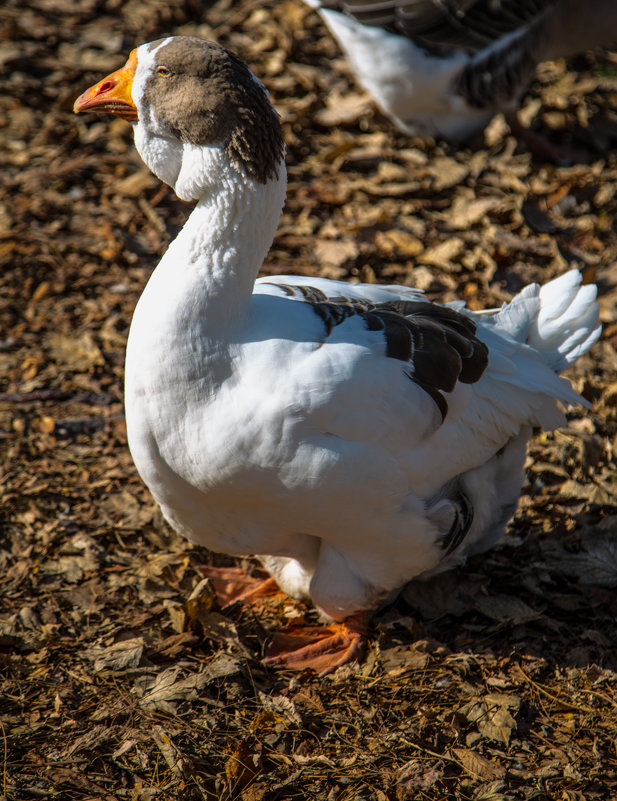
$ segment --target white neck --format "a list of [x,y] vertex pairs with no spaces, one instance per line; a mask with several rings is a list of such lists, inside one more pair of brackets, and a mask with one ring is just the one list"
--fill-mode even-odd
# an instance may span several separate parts
[[[132,451],[136,452],[136,428],[148,425],[148,417],[163,409],[191,404],[191,392],[207,393],[205,387],[217,387],[229,373],[229,346],[241,328],[251,302],[254,282],[272,241],[284,202],[286,181],[284,164],[280,164],[277,178],[261,184],[243,176],[228,162],[223,151],[210,149],[207,171],[201,174],[209,177],[209,187],[204,182],[201,197],[185,225],[153,273],[136,307],[127,344],[125,384],[127,422]],[[170,400],[160,402],[155,399],[161,395]]]
[[[182,169],[174,187],[182,196],[199,195],[197,204],[177,238],[173,241],[152,276],[139,302],[133,326],[153,327],[153,334],[163,327],[167,329],[165,335],[192,330],[196,336],[207,333],[213,335],[224,325],[240,318],[250,302],[255,280],[273,239],[285,198],[286,178],[284,163],[279,164],[278,178],[261,184],[241,174],[230,162],[221,148],[195,148],[191,160],[184,155]],[[186,184],[190,182],[194,185],[189,190]]]

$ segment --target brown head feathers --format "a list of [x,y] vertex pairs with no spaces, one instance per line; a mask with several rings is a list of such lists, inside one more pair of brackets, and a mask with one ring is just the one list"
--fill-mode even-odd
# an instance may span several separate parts
[[164,40],[157,40],[148,45],[149,50],[156,49],[154,67],[146,82],[142,100],[151,108],[154,118],[182,142],[204,145],[222,143],[228,155],[237,168],[262,183],[276,176],[278,166],[285,152],[279,117],[269,100],[265,89],[240,58],[220,45],[196,37],[180,36]]

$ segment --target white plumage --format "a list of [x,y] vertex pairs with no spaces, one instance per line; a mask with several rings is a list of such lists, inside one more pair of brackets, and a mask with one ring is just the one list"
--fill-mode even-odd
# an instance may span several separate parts
[[[220,553],[257,555],[285,593],[310,599],[329,618],[343,622],[377,606],[412,577],[442,570],[499,540],[519,498],[526,445],[533,426],[554,427],[564,422],[560,404],[586,403],[557,372],[570,364],[599,337],[594,287],[581,286],[581,275],[573,270],[541,288],[529,285],[503,309],[480,313],[426,304],[421,293],[404,287],[368,285],[288,276],[255,280],[276,229],[286,188],[280,129],[264,90],[253,82],[236,109],[227,94],[219,105],[215,78],[232,57],[221,48],[194,38],[176,37],[140,47],[124,68],[90,89],[76,103],[76,110],[110,110],[128,116],[136,109],[135,140],[143,160],[184,198],[198,201],[187,222],[154,271],[137,305],[129,336],[126,367],[126,412],[129,442],[135,464],[172,527],[193,541]],[[200,143],[196,125],[177,120],[174,101],[188,81],[191,98],[205,93],[200,109],[213,107],[230,116],[223,126],[226,138]],[[244,102],[266,126],[254,144],[241,138],[247,125]],[[161,64],[179,78],[174,85],[157,71]],[[231,71],[223,85],[247,76]]]

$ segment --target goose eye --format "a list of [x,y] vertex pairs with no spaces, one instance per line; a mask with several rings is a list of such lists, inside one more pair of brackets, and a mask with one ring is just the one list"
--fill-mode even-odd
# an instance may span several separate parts
[[171,75],[171,70],[165,66],[158,66],[156,70],[157,74],[158,74],[164,77],[167,77]]

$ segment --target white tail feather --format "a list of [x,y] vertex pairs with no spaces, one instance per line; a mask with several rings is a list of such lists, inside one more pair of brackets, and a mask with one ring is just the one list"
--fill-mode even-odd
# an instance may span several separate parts
[[540,287],[537,283],[527,286],[507,305],[499,313],[495,322],[498,328],[506,331],[515,339],[525,342],[541,354],[547,363],[555,372],[559,372],[574,362],[596,342],[602,330],[598,321],[599,307],[596,300],[597,288],[593,285],[582,285],[582,274],[577,270],[572,270]]

